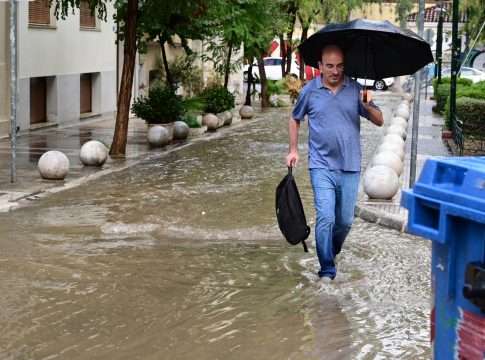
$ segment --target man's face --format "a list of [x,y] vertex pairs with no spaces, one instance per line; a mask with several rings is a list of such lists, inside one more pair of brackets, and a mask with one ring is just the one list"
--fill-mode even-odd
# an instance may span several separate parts
[[342,52],[337,49],[331,49],[327,51],[324,51],[322,55],[322,59],[319,63],[320,70],[323,75],[324,80],[331,86],[337,86],[343,82],[344,74],[344,58]]

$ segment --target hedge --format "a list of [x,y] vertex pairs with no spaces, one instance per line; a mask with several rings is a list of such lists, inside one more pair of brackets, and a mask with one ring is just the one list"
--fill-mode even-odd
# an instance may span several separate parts
[[[485,126],[485,99],[477,99],[469,97],[461,97],[456,99],[456,117],[466,125],[479,125],[479,127]],[[447,129],[451,129],[451,120],[449,114],[449,103],[448,101],[445,111],[446,114],[445,119],[445,125]],[[471,130],[470,126],[468,129]]]

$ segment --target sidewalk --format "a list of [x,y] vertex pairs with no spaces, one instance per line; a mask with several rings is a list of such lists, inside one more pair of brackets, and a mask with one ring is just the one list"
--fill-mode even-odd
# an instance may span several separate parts
[[[405,153],[403,170],[400,179],[400,188],[392,200],[371,200],[363,191],[361,185],[356,207],[356,215],[369,222],[377,223],[381,225],[401,231],[405,231],[407,224],[407,210],[400,206],[402,190],[409,188],[411,157],[412,130],[413,122],[413,103],[411,103],[410,112],[411,116],[408,122],[407,134],[407,138],[405,142]],[[421,171],[427,158],[437,156],[451,156],[450,151],[446,147],[442,139],[442,126],[444,123],[444,118],[432,112],[432,108],[435,104],[434,100],[425,99],[422,92],[420,102],[417,147],[416,172],[415,182],[418,181]],[[391,120],[386,118],[386,125]]]
[[[150,156],[159,156],[184,146],[190,145],[191,141],[169,145],[163,148],[150,148],[146,139],[146,124],[141,119],[130,119],[127,145],[125,158],[109,158],[102,168],[83,166],[79,158],[79,149],[87,140],[98,140],[108,143],[112,142],[115,120],[111,119],[64,128],[52,128],[30,132],[17,138],[17,183],[11,183],[10,152],[10,139],[0,139],[0,212],[10,211],[25,203],[64,189],[76,186],[92,179],[100,177],[108,173],[122,170]],[[409,187],[409,174],[411,154],[412,120],[412,103],[411,106],[411,118],[408,123],[404,167],[400,180],[401,188],[391,201],[377,201],[368,199],[361,186],[356,207],[356,215],[367,221],[402,231],[406,230],[407,210],[400,206],[401,190]],[[441,138],[441,128],[443,124],[443,118],[433,113],[431,109],[436,101],[424,99],[423,93],[420,103],[418,149],[416,176],[417,180],[426,159],[431,156],[450,156]],[[47,151],[56,149],[62,151],[68,156],[70,163],[70,170],[64,181],[43,180],[37,170],[37,163],[41,155]],[[260,119],[265,115],[256,107],[253,119],[241,122],[238,115],[238,108],[233,111],[233,125],[221,128],[216,133],[207,133],[194,141],[221,135],[238,127]],[[390,100],[389,109],[385,115],[386,127],[391,119],[395,109],[399,103],[401,94],[388,92],[385,96]],[[379,127],[376,136],[384,136],[386,130]],[[370,158],[363,162],[364,171],[370,164]],[[380,143],[380,138],[372,140],[376,145]]]
[[[240,126],[259,120],[264,114],[255,112],[253,119],[241,122],[238,112],[239,106],[233,112],[233,120],[231,126],[221,128],[212,133],[208,132],[202,135],[183,142],[174,142],[162,148],[154,148],[149,146],[147,139],[147,125],[143,120],[136,118],[130,118],[128,132],[128,138],[125,157],[117,158],[109,156],[102,168],[96,167],[84,166],[79,157],[79,150],[84,143],[90,140],[97,140],[111,145],[114,132],[115,119],[101,120],[63,128],[51,127],[32,131],[17,137],[16,152],[16,183],[11,183],[11,144],[9,138],[0,138],[0,212],[10,211],[28,202],[68,188],[74,187],[93,179],[124,169],[152,156],[161,156],[182,147],[189,145],[193,142],[219,136]],[[70,170],[64,180],[43,180],[37,169],[38,159],[48,150],[58,150],[66,154],[70,163]]]

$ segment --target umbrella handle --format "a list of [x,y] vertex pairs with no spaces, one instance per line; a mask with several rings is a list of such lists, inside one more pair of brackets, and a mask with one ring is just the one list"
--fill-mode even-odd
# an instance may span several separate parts
[[366,103],[367,103],[367,89],[368,88],[364,87],[363,92],[363,102]]

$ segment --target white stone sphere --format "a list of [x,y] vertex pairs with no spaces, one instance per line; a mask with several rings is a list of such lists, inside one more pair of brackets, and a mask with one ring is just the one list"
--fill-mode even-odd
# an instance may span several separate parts
[[408,120],[410,116],[410,113],[408,109],[404,109],[403,107],[398,107],[395,112],[394,115],[394,117],[401,117],[405,119],[406,120]]
[[402,99],[408,100],[409,102],[413,101],[413,95],[410,93],[405,93],[404,95],[403,93]]
[[408,109],[410,105],[410,104],[408,100],[402,100],[399,105],[403,105],[407,107]]
[[378,149],[378,152],[389,151],[393,152],[398,155],[401,160],[405,159],[404,158],[404,151],[403,146],[397,143],[388,141],[381,144]]
[[207,127],[208,131],[215,131],[219,126],[219,120],[217,116],[211,113],[207,113],[209,114],[204,115],[202,119],[202,125],[208,126]]
[[233,116],[232,112],[228,111],[224,111],[225,115],[226,115],[224,125],[226,126],[231,124],[232,122]]
[[400,125],[406,130],[408,125],[407,121],[404,118],[400,117],[393,117],[390,122],[390,125]]
[[252,107],[247,105],[245,105],[240,108],[239,113],[242,119],[249,119],[253,117],[253,115],[254,111]]
[[38,169],[40,174],[44,179],[55,180],[62,180],[66,176],[69,171],[70,163],[68,157],[63,153],[56,150],[48,151],[41,156],[38,162]]
[[102,166],[106,161],[108,157],[108,151],[105,145],[100,142],[95,140],[91,140],[83,144],[80,150],[80,158],[83,164],[89,166]]
[[222,113],[217,113],[216,115],[219,121],[219,125],[217,126],[221,127],[224,126],[226,121],[227,121],[227,114],[224,112],[220,112]]
[[183,121],[175,121],[174,123],[173,136],[173,140],[184,140],[188,138],[189,134],[189,126]]
[[387,128],[387,132],[385,133],[389,134],[393,133],[397,134],[403,138],[403,140],[406,140],[407,134],[406,130],[400,125],[396,124],[392,125],[391,125]]
[[148,130],[147,137],[149,144],[153,146],[164,146],[168,143],[169,139],[169,134],[168,130],[164,127],[160,125],[154,125]]
[[402,172],[403,166],[403,162],[401,158],[395,153],[391,151],[382,151],[377,154],[373,159],[372,164],[373,166],[382,165],[387,166],[391,168],[396,172],[397,176],[400,176]]
[[402,147],[404,148],[404,145],[405,143],[402,137],[396,134],[392,133],[390,134],[385,135],[382,141],[382,143],[389,142],[397,143],[398,144]]
[[391,199],[397,192],[399,188],[399,180],[397,175],[393,169],[389,167],[381,165],[377,165],[370,168],[364,175],[363,181],[363,185],[364,191],[370,199]]

